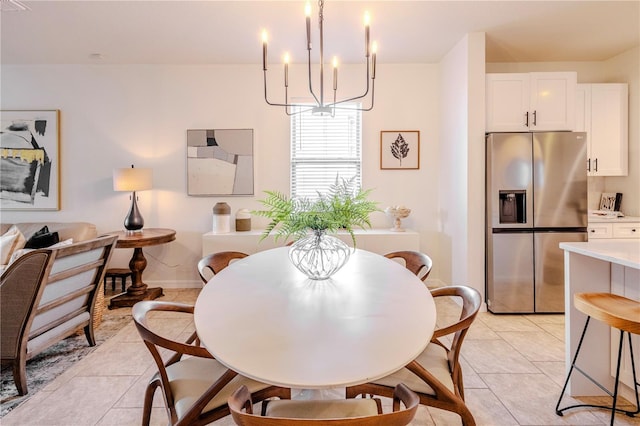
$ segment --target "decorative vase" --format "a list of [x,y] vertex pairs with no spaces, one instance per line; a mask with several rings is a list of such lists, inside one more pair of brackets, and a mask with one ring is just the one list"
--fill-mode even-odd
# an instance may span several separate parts
[[316,280],[323,280],[330,277],[346,264],[351,254],[351,249],[346,243],[335,237],[326,234],[324,230],[313,231],[313,234],[300,239],[292,244],[289,251],[289,257],[294,265],[298,269],[311,279]]

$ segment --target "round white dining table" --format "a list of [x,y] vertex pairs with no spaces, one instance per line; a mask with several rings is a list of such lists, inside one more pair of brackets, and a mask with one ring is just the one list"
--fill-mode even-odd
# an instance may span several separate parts
[[416,358],[427,346],[435,329],[436,309],[432,296],[424,283],[402,265],[377,254],[356,248],[345,266],[327,280],[310,280],[291,263],[288,257],[288,246],[259,252],[234,262],[212,278],[203,288],[196,302],[194,318],[196,330],[202,342],[217,360],[229,368],[245,376],[270,384],[293,388],[324,389],[354,385],[377,379],[398,370]]

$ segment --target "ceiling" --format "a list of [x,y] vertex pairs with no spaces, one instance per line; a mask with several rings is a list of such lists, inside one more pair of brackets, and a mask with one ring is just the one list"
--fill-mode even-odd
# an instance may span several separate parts
[[[260,35],[263,28],[269,31],[269,62],[278,62],[285,50],[291,53],[293,62],[306,62],[304,1],[215,1],[157,0],[61,1],[1,0],[1,63],[8,64],[234,64],[260,63],[262,53]],[[640,41],[640,1],[353,1],[327,0],[324,7],[325,57],[327,63],[334,54],[344,63],[362,62],[364,53],[363,15],[366,10],[371,14],[371,38],[379,44],[378,63],[436,63],[469,32],[486,32],[486,62],[599,61],[608,59],[638,45]],[[317,2],[313,0],[312,37],[317,59]],[[18,10],[21,3],[29,10]]]

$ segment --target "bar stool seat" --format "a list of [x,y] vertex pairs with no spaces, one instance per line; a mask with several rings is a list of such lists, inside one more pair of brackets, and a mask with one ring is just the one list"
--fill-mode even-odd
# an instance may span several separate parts
[[128,277],[132,277],[132,273],[130,269],[126,268],[110,268],[106,270],[104,278],[104,291],[106,294],[107,280],[109,277],[111,280],[111,284],[112,290],[115,290],[116,279],[120,278],[122,281],[122,292],[126,292],[126,280]]
[[[581,407],[606,408],[611,410],[611,417],[610,424],[613,425],[616,411],[624,413],[631,418],[640,412],[640,399],[638,393],[638,387],[640,387],[636,375],[631,334],[640,334],[640,302],[618,295],[607,293],[575,293],[574,298],[574,307],[588,316],[585,324],[579,343],[563,388],[556,407],[556,414],[562,416],[564,411],[572,408]],[[601,321],[609,326],[620,330],[620,337],[614,390],[613,394],[576,365],[579,353],[591,318]],[[560,409],[560,404],[566,390],[569,380],[574,369],[578,371],[613,398],[611,406],[584,404],[573,405]],[[628,336],[628,339],[636,403],[636,411],[628,411],[616,408],[618,392],[620,367],[625,332]]]

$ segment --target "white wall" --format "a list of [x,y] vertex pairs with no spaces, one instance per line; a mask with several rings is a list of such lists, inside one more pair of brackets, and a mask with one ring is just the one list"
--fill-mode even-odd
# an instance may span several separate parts
[[484,33],[474,33],[466,36],[449,52],[440,64],[441,140],[439,158],[442,165],[439,184],[441,262],[444,269],[440,274],[441,278],[448,283],[474,286],[484,295],[484,108]]
[[579,83],[629,83],[629,162],[628,166],[629,174],[625,177],[589,177],[589,208],[598,209],[601,192],[623,192],[623,198],[622,209],[625,214],[632,216],[640,216],[640,48],[634,48],[606,61],[598,62],[547,62],[525,63],[489,63],[486,67],[486,72],[525,72],[548,71],[577,71]]
[[[61,179],[62,209],[56,212],[2,212],[1,222],[34,221],[89,221],[96,224],[100,233],[120,229],[130,204],[127,194],[112,191],[112,169],[133,164],[154,170],[153,190],[139,193],[139,205],[147,227],[165,227],[177,230],[177,240],[169,244],[145,248],[148,263],[144,282],[167,286],[200,286],[195,264],[201,256],[201,235],[212,228],[212,206],[219,201],[229,202],[233,213],[240,208],[257,209],[264,189],[289,191],[289,119],[280,108],[266,106],[263,97],[261,67],[257,65],[199,66],[166,66],[144,65],[118,66],[16,66],[2,65],[1,109],[59,109],[61,113]],[[378,65],[376,85],[376,104],[373,111],[363,113],[363,186],[373,188],[372,199],[379,201],[381,208],[394,204],[406,204],[413,213],[403,223],[421,233],[421,249],[437,259],[441,258],[438,242],[438,177],[442,168],[438,160],[439,128],[438,70],[436,65]],[[201,128],[254,128],[255,170],[255,196],[235,197],[190,197],[186,195],[186,130]],[[379,169],[380,130],[420,130],[421,158],[419,170],[394,171]],[[340,71],[340,92],[346,96],[363,87],[362,67],[345,65]],[[112,263],[125,266],[131,254],[130,250],[117,250]],[[391,227],[391,220],[382,213],[372,215],[374,227]],[[274,69],[270,79],[275,89],[281,82],[281,73]],[[291,78],[304,80],[303,71],[292,66]],[[253,217],[254,230],[266,224]],[[431,277],[438,279],[437,263]]]

